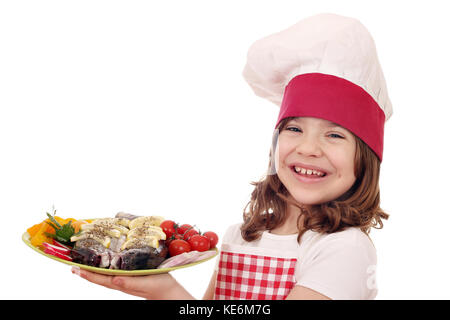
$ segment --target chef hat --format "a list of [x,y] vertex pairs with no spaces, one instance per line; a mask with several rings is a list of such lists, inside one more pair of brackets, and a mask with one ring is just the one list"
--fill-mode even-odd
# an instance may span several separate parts
[[384,123],[392,115],[392,107],[388,94],[384,76],[377,56],[375,44],[369,32],[358,20],[334,14],[319,14],[305,19],[282,31],[263,38],[252,44],[249,50],[243,76],[256,94],[280,106],[276,128],[281,120],[288,117],[316,117],[334,122],[349,130],[364,141],[375,153],[381,161],[383,150]]

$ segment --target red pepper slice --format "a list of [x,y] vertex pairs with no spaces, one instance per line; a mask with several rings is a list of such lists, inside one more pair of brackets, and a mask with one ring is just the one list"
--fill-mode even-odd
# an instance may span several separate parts
[[61,247],[58,247],[48,243],[44,242],[43,244],[45,248],[44,253],[46,253],[54,256],[68,261],[72,261],[72,258],[68,255],[70,254],[70,250],[65,249]]
[[70,251],[71,249],[71,248],[61,243],[54,239],[53,240],[53,245],[64,248]]

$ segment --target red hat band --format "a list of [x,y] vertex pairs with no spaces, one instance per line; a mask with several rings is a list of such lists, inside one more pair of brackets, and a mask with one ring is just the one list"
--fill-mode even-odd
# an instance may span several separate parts
[[368,93],[361,87],[349,81],[342,78],[326,74],[318,73],[309,73],[296,76],[289,82],[285,89],[276,127],[278,127],[280,121],[288,117],[313,117],[328,120],[340,125],[353,133],[366,143],[375,153],[382,162],[385,115],[383,111],[369,93]]

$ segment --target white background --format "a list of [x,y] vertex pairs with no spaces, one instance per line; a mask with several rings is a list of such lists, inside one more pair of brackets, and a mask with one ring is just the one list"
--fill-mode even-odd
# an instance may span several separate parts
[[[330,12],[357,18],[369,29],[376,42],[379,56],[387,81],[394,112],[385,129],[385,146],[380,187],[382,206],[391,215],[383,230],[372,230],[378,254],[378,299],[450,299],[449,257],[448,160],[449,123],[448,80],[450,49],[448,42],[450,23],[444,1],[178,1],[14,1],[0,2],[0,204],[1,222],[0,299],[136,299],[131,296],[91,284],[71,274],[70,268],[39,255],[22,243],[21,234],[30,226],[43,220],[53,204],[62,217],[84,218],[113,216],[118,210],[144,215],[159,215],[184,223],[197,224],[203,231],[214,230],[221,236],[228,225],[238,222],[252,190],[251,181],[259,180],[266,170],[272,130],[278,111],[276,106],[255,96],[241,76],[248,48],[255,40],[288,27],[301,19],[317,13]],[[174,276],[197,298],[201,298],[212,273],[214,262],[210,261],[196,267],[173,272]]]

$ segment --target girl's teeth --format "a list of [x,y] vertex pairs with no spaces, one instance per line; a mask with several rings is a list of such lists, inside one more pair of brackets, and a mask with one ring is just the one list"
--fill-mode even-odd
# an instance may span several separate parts
[[294,166],[294,170],[298,173],[310,175],[316,175],[322,177],[320,176],[324,176],[324,173],[311,169],[306,169]]

